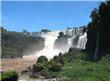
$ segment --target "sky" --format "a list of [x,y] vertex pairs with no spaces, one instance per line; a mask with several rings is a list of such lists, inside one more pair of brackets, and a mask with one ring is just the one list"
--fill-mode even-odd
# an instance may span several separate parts
[[62,30],[67,28],[68,27],[79,27],[85,25],[87,25],[89,21],[91,21],[90,17],[89,17],[91,12],[94,8],[98,7],[100,3],[100,1],[2,1],[1,6],[1,26],[2,26],[8,30],[11,31],[19,31],[26,30],[30,32],[34,32],[39,31],[42,29],[49,29],[53,31],[56,30]]

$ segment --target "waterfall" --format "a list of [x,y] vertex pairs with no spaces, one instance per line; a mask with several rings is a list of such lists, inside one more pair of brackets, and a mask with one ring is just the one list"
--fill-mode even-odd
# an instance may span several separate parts
[[52,48],[54,47],[54,43],[57,38],[57,37],[59,33],[59,31],[55,31],[53,32],[49,32],[45,35],[42,36],[45,38],[45,45],[44,49],[37,53],[36,54],[37,57],[43,56],[42,55],[47,57],[49,59],[53,58],[54,56],[59,54],[61,52],[57,49]]
[[57,49],[52,48],[54,47],[54,43],[58,36],[60,31],[52,31],[54,32],[49,32],[45,34],[42,34],[41,37],[43,37],[45,40],[44,45],[45,43],[45,45],[44,49],[38,52],[32,53],[34,54],[25,55],[24,54],[23,59],[28,59],[26,60],[32,59],[36,59],[41,56],[42,56],[42,55],[47,57],[49,59],[53,58],[54,56],[59,54],[61,52]]
[[63,46],[63,49],[65,50],[61,51],[58,47],[56,48],[54,48],[54,44],[59,34],[59,32],[62,32],[60,31],[56,31],[45,33],[47,34],[42,34],[41,37],[44,37],[45,41],[45,43],[44,41],[45,45],[44,49],[40,51],[35,53],[36,54],[32,54],[25,56],[23,56],[23,58],[30,59],[36,58],[35,59],[43,55],[44,56],[45,56],[49,59],[53,58],[54,56],[59,54],[60,52],[65,53],[63,52],[69,51],[67,50],[71,47],[81,49],[85,49],[85,47],[87,40],[87,36],[86,31],[84,34],[83,29],[84,28],[74,28],[72,29],[68,29],[68,31],[64,30],[62,30],[63,33],[64,31],[64,34],[69,36],[68,41],[68,45],[67,46]]
[[72,38],[68,38],[68,44],[70,48],[72,45]]
[[87,36],[86,32],[81,36],[79,38],[77,48],[81,49],[85,49],[85,47],[87,40]]
[[[83,32],[83,28],[73,28],[73,29],[68,29],[68,32],[66,34],[72,36],[72,37],[68,38],[68,43],[70,47],[73,47],[73,48],[78,48],[78,49],[85,49],[85,46],[87,41],[87,35],[86,32],[85,33]],[[83,34],[84,33],[84,34]]]

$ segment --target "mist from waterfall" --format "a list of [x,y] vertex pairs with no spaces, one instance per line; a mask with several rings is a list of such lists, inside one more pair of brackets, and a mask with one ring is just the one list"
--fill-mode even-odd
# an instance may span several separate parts
[[33,54],[28,55],[24,56],[23,57],[23,58],[30,59],[36,59],[41,56],[45,56],[49,59],[53,58],[54,56],[59,54],[61,52],[57,49],[52,48],[54,47],[54,43],[57,38],[59,34],[59,31],[52,31],[54,32],[49,32],[41,35],[41,37],[43,37],[45,39],[44,44],[45,44],[43,50],[40,51]]
[[85,47],[87,40],[87,36],[86,32],[81,36],[79,38],[77,48],[81,49],[85,49]]
[[87,36],[86,32],[83,31],[83,28],[70,28],[72,29],[68,29],[66,32],[67,36],[68,35],[72,37],[68,38],[68,44],[71,46],[69,47],[81,49],[85,49],[85,47],[87,40]]
[[47,57],[49,59],[53,58],[54,56],[59,54],[61,52],[57,49],[52,48],[54,47],[55,40],[57,39],[59,32],[60,31],[56,31],[52,32],[49,32],[45,35],[42,36],[45,38],[45,45],[44,49],[37,53],[36,54],[37,57],[43,56],[42,55]]
[[59,49],[61,48],[54,48],[54,44],[59,35],[59,32],[62,32],[60,31],[54,31],[43,34],[40,36],[43,37],[45,39],[44,44],[45,44],[43,50],[40,51],[33,54],[27,55],[28,56],[23,56],[23,58],[30,59],[34,59],[35,58],[36,59],[41,56],[45,56],[49,59],[53,58],[54,56],[59,54],[61,51],[63,53],[68,51],[70,47],[75,48],[81,49],[85,49],[85,47],[87,40],[87,36],[86,32],[83,32],[83,28],[74,28],[67,30],[63,30],[61,31],[66,35],[70,36],[68,39],[67,45],[68,44],[67,46],[62,45],[63,47],[63,51]]

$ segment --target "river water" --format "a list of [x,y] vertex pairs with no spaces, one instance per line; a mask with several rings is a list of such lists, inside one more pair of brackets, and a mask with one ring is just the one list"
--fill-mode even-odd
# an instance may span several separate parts
[[58,81],[58,79],[57,78],[47,79],[43,79],[33,78],[29,78],[29,76],[27,75],[19,75],[19,80],[17,81]]
[[36,79],[32,78],[28,78],[30,77],[27,75],[19,75],[19,80],[17,81],[43,81],[40,79],[34,78]]

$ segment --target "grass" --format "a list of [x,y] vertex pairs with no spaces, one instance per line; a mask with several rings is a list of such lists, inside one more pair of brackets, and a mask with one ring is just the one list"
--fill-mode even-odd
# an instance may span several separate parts
[[[79,62],[75,63],[69,63],[64,65],[63,70],[60,74],[60,77],[67,77],[76,81],[110,81],[110,61],[107,61],[103,62],[105,61],[94,62],[90,62],[79,60]],[[65,81],[64,79],[63,81]],[[71,79],[70,81],[72,81]]]

